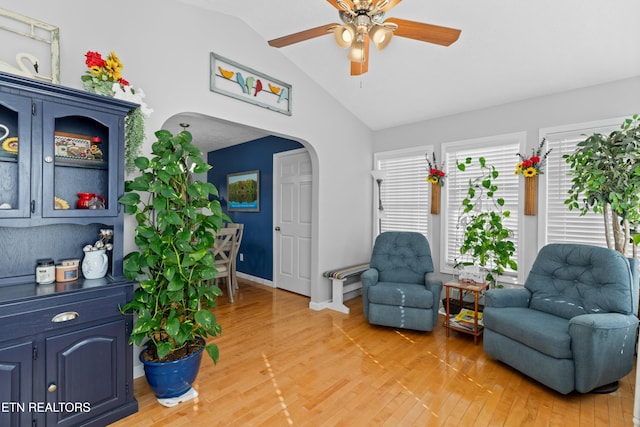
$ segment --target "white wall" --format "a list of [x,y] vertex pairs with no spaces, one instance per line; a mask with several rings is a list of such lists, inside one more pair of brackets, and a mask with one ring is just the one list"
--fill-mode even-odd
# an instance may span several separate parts
[[[328,281],[321,276],[323,271],[368,259],[370,250],[372,182],[370,177],[372,133],[329,95],[240,20],[224,15],[197,9],[174,0],[114,0],[100,5],[78,0],[4,0],[2,7],[59,27],[61,50],[61,85],[81,88],[80,76],[86,71],[84,53],[97,50],[105,56],[114,50],[124,64],[123,75],[133,86],[142,87],[147,95],[146,101],[155,111],[147,122],[147,142],[144,151],[149,151],[152,135],[171,116],[184,111],[195,112],[267,130],[271,133],[300,141],[310,149],[314,170],[314,211],[312,283],[311,302],[321,302],[330,298]],[[292,116],[280,114],[209,91],[209,55],[211,51],[293,85]],[[125,253],[133,249],[132,230],[133,222],[130,218],[125,225],[125,233],[130,236]],[[0,59],[9,61],[13,58],[3,58],[0,49]]]
[[[385,151],[433,144],[439,159],[440,147],[442,143],[524,131],[527,133],[526,152],[539,146],[539,129],[556,126],[630,116],[635,113],[640,113],[640,76],[633,78],[596,86],[539,97],[517,102],[379,131],[374,134],[374,152]],[[526,216],[524,220],[524,225],[521,236],[524,242],[523,259],[519,269],[525,272],[529,270],[539,248],[537,216]],[[434,262],[438,264],[439,258],[441,215],[431,215],[433,233],[431,239]],[[514,152],[514,169],[517,158]]]

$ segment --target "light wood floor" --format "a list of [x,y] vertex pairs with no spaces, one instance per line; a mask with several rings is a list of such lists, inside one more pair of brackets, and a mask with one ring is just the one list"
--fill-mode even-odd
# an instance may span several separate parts
[[632,426],[633,398],[635,371],[624,378],[617,392],[605,395],[576,393],[565,396],[546,388],[502,364],[487,358],[483,352],[481,342],[474,347],[472,337],[455,333],[446,339],[444,329],[440,324],[431,334],[372,326],[362,317],[361,297],[347,302],[352,314],[347,315],[328,310],[318,312],[308,309],[309,298],[243,281],[234,304],[228,304],[225,296],[221,298],[216,312],[224,334],[216,339],[222,353],[217,367],[205,356],[195,385],[200,397],[170,409],[159,405],[143,378],[136,379],[134,389],[140,412],[112,425],[122,427],[163,426],[485,426]]

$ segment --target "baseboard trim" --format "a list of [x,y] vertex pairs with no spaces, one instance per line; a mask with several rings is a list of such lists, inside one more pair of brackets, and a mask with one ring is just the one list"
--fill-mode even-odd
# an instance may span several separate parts
[[236,274],[238,278],[241,278],[247,280],[267,286],[274,288],[275,288],[275,286],[272,280],[270,280],[263,278],[254,276],[244,273],[238,271]]
[[142,377],[145,375],[144,371],[144,367],[140,362],[139,364],[134,366],[133,369],[133,377],[136,378]]

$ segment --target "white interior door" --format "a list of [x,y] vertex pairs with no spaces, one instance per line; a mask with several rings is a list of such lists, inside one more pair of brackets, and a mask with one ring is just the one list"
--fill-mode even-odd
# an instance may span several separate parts
[[276,154],[274,156],[274,279],[276,287],[310,297],[311,269],[311,242],[312,166],[309,154],[305,148]]

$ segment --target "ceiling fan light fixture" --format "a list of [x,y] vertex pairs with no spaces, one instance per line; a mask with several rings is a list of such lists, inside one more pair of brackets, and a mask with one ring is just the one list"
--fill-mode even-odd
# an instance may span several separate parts
[[390,29],[381,25],[375,25],[370,29],[369,35],[374,45],[378,51],[383,50],[390,42],[393,36],[393,31]]
[[349,53],[348,58],[352,62],[356,62],[361,63],[365,61],[365,50],[364,41],[355,40],[353,43]]
[[347,48],[351,46],[353,41],[355,38],[355,26],[352,24],[348,24],[344,25],[337,26],[334,30],[334,37],[337,44],[342,48]]
[[349,48],[350,72],[351,76],[358,76],[368,72],[370,41],[380,51],[386,48],[394,37],[406,38],[428,43],[444,46],[448,46],[457,41],[462,30],[398,18],[390,18],[385,20],[385,15],[403,0],[327,0],[338,12],[341,24],[335,23],[327,24],[294,33],[268,41],[270,46],[279,48],[317,37],[333,33],[336,44],[345,49]]

